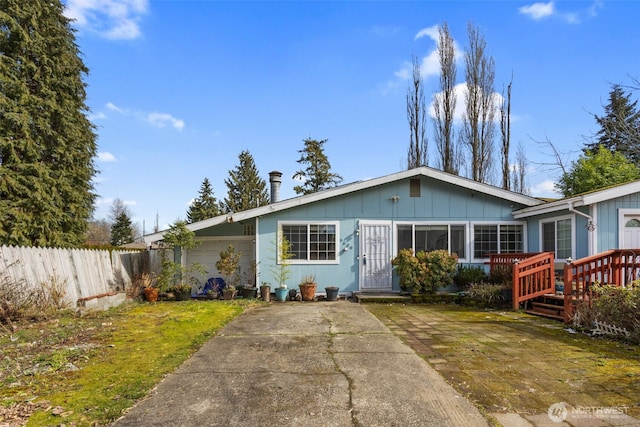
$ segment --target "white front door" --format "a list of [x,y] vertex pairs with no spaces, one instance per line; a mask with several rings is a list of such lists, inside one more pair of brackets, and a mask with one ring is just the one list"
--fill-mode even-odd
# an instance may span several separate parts
[[391,290],[392,286],[392,227],[391,222],[361,222],[359,228],[360,241],[359,246],[360,250],[359,255],[359,286],[361,290],[379,290],[386,291]]
[[636,216],[624,216],[623,232],[623,236],[622,249],[636,249],[640,248],[640,217]]

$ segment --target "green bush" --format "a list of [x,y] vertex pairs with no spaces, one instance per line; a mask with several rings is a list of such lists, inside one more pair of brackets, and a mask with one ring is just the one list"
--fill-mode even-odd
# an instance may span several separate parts
[[466,266],[459,264],[453,279],[454,283],[461,289],[465,289],[468,285],[474,283],[478,283],[487,281],[487,275],[483,267],[477,266]]
[[392,264],[400,278],[400,287],[404,290],[410,290],[414,293],[433,293],[436,289],[448,286],[452,281],[457,265],[457,256],[450,254],[445,250],[437,250],[428,252],[420,251],[414,256],[412,249],[402,249],[398,254],[398,256],[392,260]]
[[623,287],[597,284],[592,287],[595,297],[592,304],[595,319],[619,327],[624,328],[632,334],[631,339],[640,343],[640,286]]
[[502,285],[488,282],[478,282],[469,284],[467,287],[465,296],[471,299],[479,302],[482,306],[489,307],[494,305],[496,301],[501,300],[501,290],[503,289]]

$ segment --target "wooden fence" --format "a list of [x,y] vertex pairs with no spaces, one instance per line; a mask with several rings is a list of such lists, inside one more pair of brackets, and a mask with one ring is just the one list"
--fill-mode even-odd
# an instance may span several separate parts
[[158,272],[160,268],[160,254],[156,251],[120,251],[24,247],[0,246],[0,279],[9,283],[24,286],[28,289],[40,286],[44,283],[57,283],[66,287],[66,301],[70,307],[75,307],[86,301],[123,293],[130,288],[134,278],[145,272]]

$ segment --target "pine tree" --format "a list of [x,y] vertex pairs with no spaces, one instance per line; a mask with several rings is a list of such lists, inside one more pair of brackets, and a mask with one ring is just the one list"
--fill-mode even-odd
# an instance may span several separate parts
[[224,210],[227,212],[238,212],[258,207],[270,203],[265,180],[261,178],[256,166],[253,158],[249,151],[245,150],[239,154],[239,163],[234,170],[229,171],[229,178],[224,180],[228,190],[227,196],[224,201]]
[[293,176],[293,179],[300,179],[304,180],[303,184],[294,187],[295,194],[311,194],[337,185],[343,180],[340,175],[331,172],[331,165],[326,155],[325,155],[323,146],[327,141],[326,139],[319,141],[308,138],[304,140],[304,149],[298,151],[301,155],[300,159],[296,161],[302,165],[307,164],[306,169],[297,171]]
[[205,177],[202,183],[199,191],[199,195],[190,205],[187,212],[187,222],[190,223],[201,221],[219,215],[220,213],[219,205],[214,193],[209,180]]
[[114,246],[121,246],[128,243],[132,243],[134,241],[132,223],[129,217],[126,212],[121,212],[116,218],[111,228],[111,244]]
[[600,128],[596,135],[597,140],[590,144],[586,144],[584,152],[590,151],[595,152],[601,146],[611,151],[620,153],[634,164],[640,167],[640,112],[637,108],[637,101],[631,101],[630,94],[626,94],[619,84],[614,84],[609,94],[609,102],[604,108],[604,116],[593,115]]
[[96,172],[93,161],[96,151],[96,137],[93,126],[87,117],[86,93],[83,78],[88,71],[81,59],[70,22],[63,14],[63,6],[60,0],[0,0],[0,243],[15,245],[58,246],[75,246],[83,243],[95,198],[91,181]]

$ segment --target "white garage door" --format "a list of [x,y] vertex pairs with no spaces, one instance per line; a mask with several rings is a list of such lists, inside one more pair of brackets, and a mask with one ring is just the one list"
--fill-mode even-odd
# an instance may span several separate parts
[[187,251],[185,259],[186,264],[198,263],[204,265],[207,272],[203,283],[207,278],[214,277],[223,277],[226,282],[228,278],[217,271],[215,264],[220,259],[219,255],[221,251],[226,250],[229,244],[233,245],[236,252],[241,254],[240,259],[240,285],[248,283],[249,275],[253,273],[252,265],[255,260],[255,247],[253,237],[248,237],[244,238],[230,238],[205,240],[195,248]]

